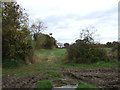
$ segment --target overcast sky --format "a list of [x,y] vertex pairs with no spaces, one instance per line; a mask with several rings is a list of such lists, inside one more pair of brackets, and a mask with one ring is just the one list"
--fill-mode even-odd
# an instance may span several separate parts
[[95,40],[101,43],[105,43],[109,41],[117,41],[118,39],[118,1],[120,0],[17,0],[20,5],[24,8],[26,9],[26,11],[29,15],[30,22],[33,22],[33,20],[38,19],[42,20],[48,28],[43,32],[46,33],[53,33],[53,36],[58,42],[65,43],[65,42],[72,43],[77,39],[79,39],[79,37],[81,30],[86,28],[87,27],[94,26],[97,30]]

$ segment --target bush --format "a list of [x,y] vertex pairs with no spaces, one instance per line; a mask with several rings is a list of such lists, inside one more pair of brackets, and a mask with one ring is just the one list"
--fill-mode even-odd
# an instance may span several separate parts
[[6,60],[6,62],[3,62],[2,67],[5,68],[3,67],[7,68],[11,68],[20,67],[26,64],[24,63],[26,62],[24,62],[20,60],[16,60],[12,59],[13,60]]
[[115,45],[114,45],[113,49],[112,47],[113,54],[115,57],[116,58],[119,60],[120,60],[120,42],[119,42]]
[[106,54],[105,50],[101,49],[100,49],[94,46],[96,45],[88,43],[87,43],[83,40],[77,40],[76,43],[73,44],[68,47],[67,50],[68,56],[67,54],[68,59],[70,62],[81,63],[92,63],[100,61],[105,61],[109,60]]

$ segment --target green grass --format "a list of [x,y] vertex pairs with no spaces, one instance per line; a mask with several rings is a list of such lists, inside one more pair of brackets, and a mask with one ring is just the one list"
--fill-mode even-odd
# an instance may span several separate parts
[[55,49],[51,50],[41,50],[36,52],[37,54],[41,54],[48,55],[52,54],[52,53],[58,56],[65,53],[66,51],[66,49]]
[[97,87],[94,86],[90,84],[85,83],[81,81],[80,82],[78,86],[75,90],[80,90],[80,88],[83,88],[88,90],[89,89],[93,89],[98,90]]
[[[75,67],[82,68],[80,67],[85,68],[97,68],[112,67],[117,67],[118,65],[118,60],[114,59],[109,62],[99,62],[91,64],[85,64],[69,63],[64,63],[65,57],[66,49],[56,49],[52,50],[44,50],[36,51],[37,54],[48,55],[53,54],[57,57],[56,61],[57,60],[61,62],[63,63],[54,64],[50,65],[46,64],[40,64],[40,63],[32,65],[23,65],[22,67],[12,68],[3,68],[2,75],[6,75],[10,74],[8,75],[19,76],[23,76],[28,75],[32,73],[36,73],[38,71],[44,71],[46,72],[42,74],[44,75],[45,73],[46,77],[49,73],[52,77],[53,76],[59,77],[60,76],[58,72],[57,73],[57,69],[62,68],[75,68],[73,67],[77,68]],[[55,70],[55,72],[52,71]]]
[[35,73],[37,71],[44,70],[42,71],[46,70],[50,71],[48,70],[53,70],[53,67],[52,67],[45,65],[40,64],[36,64],[34,65],[27,65],[23,67],[19,68],[14,68],[10,69],[6,68],[8,69],[4,68],[3,67],[2,75],[9,75],[7,74],[17,76],[23,76],[27,75],[31,73]]
[[48,55],[54,54],[56,56],[57,60],[59,60],[63,61],[64,60],[65,52],[66,54],[66,49],[55,49],[51,50],[44,50],[36,51],[37,54]]
[[75,67],[79,67],[92,68],[97,68],[110,67],[115,67],[119,66],[118,61],[119,60],[114,59],[113,60],[109,62],[105,62],[103,61],[90,64],[84,64],[70,63],[66,64],[62,67],[66,66],[64,67],[72,67],[70,68]]
[[23,67],[19,68],[7,69],[3,69],[2,71],[2,75],[9,75],[7,74],[17,76],[23,76],[27,75],[31,73],[34,73],[38,71],[46,71],[43,73],[43,77],[44,76],[48,77],[46,76],[54,77],[60,77],[60,73],[55,70],[58,68],[77,68],[75,67],[82,68],[80,67],[85,68],[98,68],[111,67],[115,67],[119,66],[118,61],[117,60],[113,60],[109,62],[99,62],[91,64],[81,64],[71,63],[65,64],[61,64],[51,65],[53,66],[39,64],[33,65],[27,65]]
[[55,71],[48,71],[46,72],[45,72],[42,74],[46,77],[60,77],[61,75],[59,72]]
[[112,50],[112,48],[102,48],[100,49],[108,50]]
[[41,90],[47,90],[45,89],[50,90],[54,87],[53,86],[52,82],[47,80],[42,80],[44,81],[40,81],[35,87],[35,88],[39,88]]

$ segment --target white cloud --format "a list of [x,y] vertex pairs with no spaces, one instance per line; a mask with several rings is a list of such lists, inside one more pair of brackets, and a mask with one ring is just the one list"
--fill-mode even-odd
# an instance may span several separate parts
[[30,20],[34,19],[39,18],[44,21],[48,28],[45,32],[45,33],[49,33],[52,32],[54,37],[60,42],[74,42],[75,40],[75,39],[79,38],[79,34],[81,29],[86,28],[86,27],[91,25],[96,27],[98,30],[98,32],[100,35],[101,42],[104,43],[107,41],[110,41],[117,40],[117,35],[118,25],[117,20],[118,22],[118,12],[117,14],[118,8],[118,1],[120,0],[28,0],[18,0],[18,4],[19,3],[26,9],[30,16]]

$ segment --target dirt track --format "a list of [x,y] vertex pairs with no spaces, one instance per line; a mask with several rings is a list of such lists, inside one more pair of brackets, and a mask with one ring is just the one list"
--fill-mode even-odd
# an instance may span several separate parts
[[[77,68],[73,69],[59,69],[59,73],[60,71],[62,75],[62,78],[68,79],[72,79],[75,80],[75,84],[76,84],[80,81],[79,80],[85,81],[84,82],[92,84],[100,88],[112,88],[119,87],[120,89],[119,75],[118,75],[120,71],[120,69],[116,68],[92,68],[88,69],[84,68]],[[33,74],[26,76],[22,77],[8,76],[3,76],[2,79],[3,84],[2,82],[3,89],[4,88],[34,88],[34,85],[38,83],[40,80],[44,80],[48,78],[41,78],[40,73],[41,72]],[[53,81],[54,83],[58,83],[54,80]],[[60,84],[60,82],[58,81],[59,83],[57,84]]]
[[118,71],[118,68],[98,68],[94,69],[69,69],[65,71],[64,69],[62,73],[64,74],[64,77],[66,75],[74,79],[81,80],[87,83],[92,84],[100,88],[115,88],[119,87],[120,88],[119,76],[118,73],[120,72],[120,68]]

